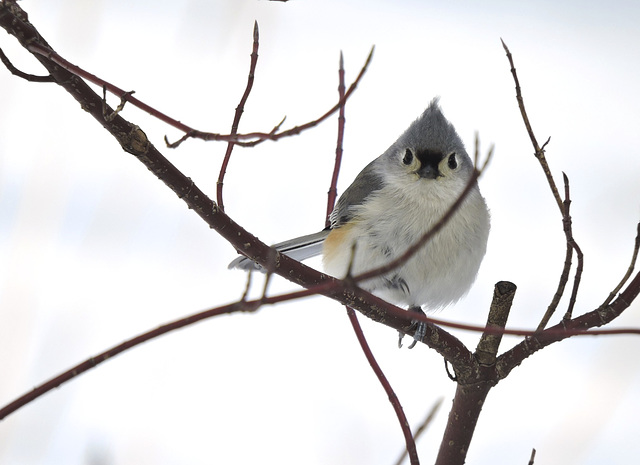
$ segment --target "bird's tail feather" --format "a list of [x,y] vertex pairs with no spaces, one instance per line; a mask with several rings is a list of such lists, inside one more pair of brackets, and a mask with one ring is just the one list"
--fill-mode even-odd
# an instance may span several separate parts
[[[330,230],[323,230],[323,231],[289,240],[273,245],[276,250],[298,261],[304,260],[322,254],[322,245]],[[256,270],[261,272],[265,272],[264,268],[246,257],[242,256],[232,261],[227,268],[232,269],[236,268],[244,270]]]

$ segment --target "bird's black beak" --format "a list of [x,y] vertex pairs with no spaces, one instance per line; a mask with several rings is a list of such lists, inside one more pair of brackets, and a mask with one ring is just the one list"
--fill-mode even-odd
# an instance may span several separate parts
[[436,165],[435,167],[429,164],[426,164],[421,167],[417,172],[420,177],[423,178],[431,179],[435,179],[441,176],[443,175],[441,174]]

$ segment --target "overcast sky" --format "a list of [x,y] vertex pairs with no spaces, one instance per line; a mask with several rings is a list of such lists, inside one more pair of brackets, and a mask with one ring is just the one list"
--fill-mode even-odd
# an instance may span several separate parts
[[[519,286],[508,326],[534,329],[555,292],[565,253],[561,219],[520,118],[502,38],[512,51],[532,124],[540,143],[551,137],[546,153],[557,183],[565,171],[571,182],[574,234],[586,257],[577,313],[589,311],[601,304],[627,269],[640,211],[640,4],[636,2],[467,2],[291,0],[287,3],[252,0],[181,1],[84,1],[32,2],[19,2],[42,35],[60,55],[189,125],[207,131],[228,132],[247,78],[254,20],[260,27],[260,56],[253,88],[239,130],[268,131],[285,116],[287,128],[318,117],[336,102],[339,53],[344,52],[347,81],[353,81],[373,44],[376,50],[369,70],[348,105],[340,193],[369,161],[383,152],[435,96],[470,150],[477,131],[483,152],[495,143],[495,156],[479,184],[493,215],[487,256],[469,296],[437,317],[483,325],[495,283],[505,279]],[[119,145],[61,89],[20,80],[0,68],[0,404],[4,404],[60,372],[124,340],[173,319],[236,300],[244,291],[245,275],[225,268],[236,252]],[[200,323],[141,346],[47,394],[0,423],[0,463],[24,465],[77,464],[393,464],[403,447],[402,434],[386,397],[363,357],[342,306],[319,297]],[[466,462],[526,464],[533,447],[538,450],[536,463],[591,464],[632,463],[640,454],[636,423],[640,413],[640,339],[636,336],[574,338],[544,350],[524,362],[490,393]],[[234,152],[225,183],[225,210],[237,222],[269,243],[322,229],[335,147],[337,118],[299,136]],[[443,396],[443,408],[417,447],[423,464],[434,461],[455,387],[445,374],[441,356],[425,347],[398,351],[395,331],[360,317],[365,334],[402,403],[411,425],[418,425],[435,401]],[[182,134],[128,105],[122,115],[142,128],[157,147],[212,197],[225,144],[189,141],[176,150],[164,148],[163,136],[175,141]],[[4,33],[0,46],[20,69],[42,75],[40,65]],[[640,327],[640,305],[637,301],[613,326]],[[269,288],[273,294],[296,288],[277,278]],[[478,334],[452,331],[473,350]],[[518,342],[518,338],[504,338],[503,350]]]

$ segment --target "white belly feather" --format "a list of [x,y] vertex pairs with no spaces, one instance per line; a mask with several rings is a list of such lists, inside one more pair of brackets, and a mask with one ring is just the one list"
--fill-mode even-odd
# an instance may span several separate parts
[[[438,309],[456,301],[468,291],[474,281],[486,249],[489,218],[485,202],[477,190],[471,192],[459,209],[443,228],[437,233],[405,263],[386,275],[360,283],[360,286],[393,303],[411,306],[426,306],[430,309]],[[346,275],[350,262],[353,276],[386,264],[402,254],[415,243],[445,214],[446,210],[433,208],[433,202],[427,202],[419,196],[399,201],[397,195],[389,195],[384,189],[356,210],[353,222],[332,232],[326,242],[323,259],[325,272],[342,279]],[[338,232],[340,237],[340,247],[334,247],[330,236]]]

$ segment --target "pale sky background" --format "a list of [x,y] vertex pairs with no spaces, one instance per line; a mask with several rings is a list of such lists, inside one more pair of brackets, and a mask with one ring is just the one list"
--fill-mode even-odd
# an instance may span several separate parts
[[[551,135],[547,156],[558,183],[564,170],[571,179],[575,236],[586,257],[577,314],[599,306],[627,269],[640,210],[640,3],[633,1],[461,2],[292,0],[286,3],[251,0],[186,1],[35,1],[20,2],[39,31],[62,56],[125,89],[135,90],[138,98],[198,129],[227,133],[246,81],[254,20],[260,25],[260,55],[254,89],[246,107],[240,131],[269,130],[286,115],[288,127],[317,117],[336,102],[338,54],[344,52],[348,83],[354,79],[372,45],[377,46],[370,69],[348,105],[340,192],[371,159],[383,152],[436,95],[470,151],[477,130],[484,150],[494,142],[496,155],[479,185],[493,213],[489,249],[475,285],[467,297],[438,317],[483,325],[495,282],[506,279],[519,285],[508,326],[534,329],[554,293],[564,257],[564,239],[559,215],[520,118],[508,63],[499,40],[503,38],[513,52],[532,124],[541,144]],[[242,273],[225,268],[236,253],[133,157],[122,151],[113,139],[60,88],[23,81],[0,69],[0,405],[62,371],[130,337],[177,318],[239,299],[246,284]],[[13,465],[232,464],[393,464],[403,447],[402,434],[386,397],[363,357],[341,305],[319,297],[196,324],[127,352],[41,398],[0,422],[0,463]],[[525,464],[535,446],[538,464],[628,464],[639,460],[640,337],[576,337],[531,356],[489,394],[466,463]],[[239,223],[269,243],[321,229],[335,146],[337,118],[301,136],[234,152],[225,185],[226,211]],[[444,397],[443,408],[418,446],[422,464],[434,462],[455,387],[446,376],[441,357],[425,347],[398,351],[395,331],[360,318],[373,350],[399,396],[411,425],[418,425],[437,398]],[[139,126],[165,155],[213,197],[224,144],[190,141],[174,152],[163,147],[163,135],[175,140],[182,134],[128,105],[123,116]],[[37,74],[44,70],[5,33],[0,46],[20,69]],[[640,327],[640,305],[637,301],[612,327]],[[296,288],[278,278],[270,286],[272,294]],[[479,335],[453,331],[473,349]],[[503,350],[519,339],[505,338]]]

